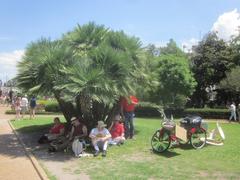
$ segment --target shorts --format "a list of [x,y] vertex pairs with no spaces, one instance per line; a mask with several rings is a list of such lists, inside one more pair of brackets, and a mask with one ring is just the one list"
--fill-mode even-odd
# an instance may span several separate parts
[[26,106],[22,106],[24,107],[21,107],[21,111],[25,113],[27,110],[28,112],[28,108]]

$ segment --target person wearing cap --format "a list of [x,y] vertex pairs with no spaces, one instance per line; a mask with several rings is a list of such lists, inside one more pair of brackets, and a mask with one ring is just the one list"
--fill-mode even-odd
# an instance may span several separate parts
[[100,149],[102,149],[102,156],[105,157],[106,155],[107,148],[109,139],[111,138],[111,135],[109,131],[105,128],[106,126],[103,121],[98,121],[97,127],[92,129],[91,132],[89,136],[91,138],[92,142],[93,145],[95,150],[94,157],[98,156],[100,152]]
[[109,128],[110,133],[112,137],[109,141],[109,144],[114,145],[118,145],[123,144],[125,140],[124,133],[124,127],[122,122],[121,121],[121,117],[120,115],[116,115],[114,118],[114,119],[110,127]]
[[74,116],[71,120],[72,127],[69,135],[69,138],[71,141],[75,139],[76,138],[82,139],[86,138],[88,134],[87,133],[87,127],[82,123],[75,117]]

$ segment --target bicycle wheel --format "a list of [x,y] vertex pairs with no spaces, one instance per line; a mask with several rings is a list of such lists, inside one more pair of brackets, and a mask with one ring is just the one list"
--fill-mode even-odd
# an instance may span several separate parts
[[197,130],[196,129],[196,133],[195,131],[191,136],[191,140],[190,141],[192,146],[196,149],[201,149],[206,143],[206,131],[201,128]]
[[151,141],[151,145],[154,152],[160,153],[165,151],[169,148],[171,140],[170,139],[169,133],[167,131],[163,130],[157,130],[152,137]]

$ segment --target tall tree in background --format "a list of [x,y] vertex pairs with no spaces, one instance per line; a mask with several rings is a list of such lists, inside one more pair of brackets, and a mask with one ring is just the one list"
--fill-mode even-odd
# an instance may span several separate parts
[[[233,68],[231,71],[226,73],[226,77],[220,81],[219,86],[221,88],[226,90],[227,91],[234,92],[234,93],[239,95],[240,91],[240,66],[236,66],[238,67]],[[238,98],[239,100],[239,97]]]
[[175,55],[180,57],[181,56],[186,57],[186,54],[177,46],[176,42],[172,39],[171,38],[165,47],[161,47],[159,48],[160,50],[160,54],[163,55],[168,55],[170,54]]
[[217,34],[212,32],[206,35],[206,36],[193,50],[191,61],[192,65],[192,69],[195,78],[198,84],[194,93],[192,97],[192,105],[199,107],[203,107],[208,101],[207,95],[206,88],[213,86],[219,83],[222,79],[226,77],[226,73],[230,68],[234,66],[234,64],[231,59],[229,48],[226,42],[218,38]]
[[151,93],[153,94],[153,100],[158,101],[159,104],[163,104],[166,107],[178,107],[183,108],[188,98],[192,93],[193,92],[196,85],[196,83],[191,72],[189,67],[189,63],[187,58],[181,57],[174,55],[169,55],[171,54],[167,55],[162,55],[157,59],[158,63],[157,76],[159,84],[156,91],[156,92]]

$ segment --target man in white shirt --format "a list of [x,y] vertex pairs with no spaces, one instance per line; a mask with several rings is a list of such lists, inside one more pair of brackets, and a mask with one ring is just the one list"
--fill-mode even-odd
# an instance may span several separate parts
[[108,141],[111,137],[111,135],[109,131],[105,128],[106,126],[103,121],[98,121],[98,124],[96,128],[92,129],[92,130],[89,136],[91,138],[93,146],[94,146],[95,151],[94,155],[95,157],[99,155],[100,149],[102,149],[102,156],[104,157],[106,156],[106,152],[108,143]]
[[28,102],[27,95],[25,95],[25,96],[21,98],[21,100],[20,104],[22,115],[22,117],[23,119],[26,112],[28,109]]
[[229,118],[229,123],[232,119],[233,118],[235,122],[236,120],[236,107],[234,102],[232,102],[232,104],[230,106],[230,110],[231,114]]

